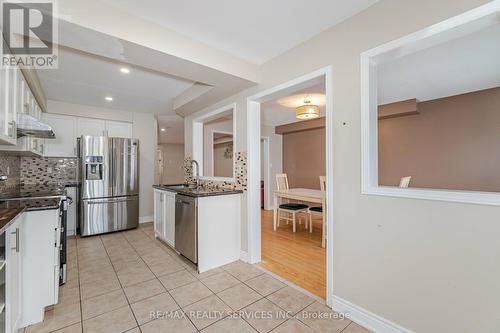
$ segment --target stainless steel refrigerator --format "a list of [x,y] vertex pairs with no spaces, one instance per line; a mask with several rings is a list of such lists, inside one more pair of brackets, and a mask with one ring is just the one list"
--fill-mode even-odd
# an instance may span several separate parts
[[86,136],[82,136],[79,141],[79,151],[81,170],[80,233],[83,236],[93,235],[134,228],[138,226],[139,214],[139,183],[138,174],[139,143],[137,139],[132,139]]

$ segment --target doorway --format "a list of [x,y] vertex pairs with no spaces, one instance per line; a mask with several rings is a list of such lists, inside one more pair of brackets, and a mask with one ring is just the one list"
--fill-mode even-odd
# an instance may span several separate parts
[[[248,98],[247,103],[248,176],[248,221],[247,225],[248,231],[248,260],[252,263],[260,263],[264,268],[269,269],[265,264],[268,253],[262,253],[268,250],[263,247],[263,241],[269,241],[264,233],[268,233],[271,237],[279,237],[270,224],[272,214],[267,210],[261,211],[261,142],[260,138],[269,133],[261,133],[262,106],[268,102],[292,95],[297,92],[319,84],[323,84],[325,96],[324,114],[325,134],[326,138],[325,143],[324,156],[326,161],[324,176],[328,179],[332,179],[328,172],[332,167],[333,155],[330,148],[333,136],[332,121],[331,78],[331,68],[327,67],[257,94]],[[323,259],[317,257],[315,260],[324,260],[324,268],[323,279],[325,284],[321,292],[321,287],[315,291],[310,288],[303,288],[325,299],[327,304],[331,305],[332,295],[332,272],[333,246],[331,241],[332,237],[333,216],[332,211],[333,185],[327,180],[325,191],[326,198],[325,205],[330,208],[326,212],[326,245]],[[300,278],[307,280],[311,272],[309,268],[299,267],[294,274],[302,275],[295,280],[283,272],[273,272],[301,287]],[[274,165],[273,161],[270,162],[269,183],[276,183],[275,176],[277,172],[272,170]],[[283,246],[283,251],[289,251],[291,247]],[[299,228],[305,228],[304,219]],[[297,234],[291,234],[297,241]],[[271,191],[270,196],[274,196],[275,191]],[[270,152],[271,160],[274,152]],[[287,232],[286,227],[281,232]],[[281,225],[287,224],[282,220]],[[318,223],[314,223],[315,229]],[[313,242],[309,236],[309,242]],[[279,251],[275,247],[273,251]],[[285,238],[285,234],[280,234]],[[304,246],[308,246],[305,241]]]

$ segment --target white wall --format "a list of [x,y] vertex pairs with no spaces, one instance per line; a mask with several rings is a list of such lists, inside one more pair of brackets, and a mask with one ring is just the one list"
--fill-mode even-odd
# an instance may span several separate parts
[[152,187],[156,173],[157,164],[155,151],[157,143],[157,126],[154,114],[123,111],[81,105],[48,100],[47,104],[48,112],[85,117],[122,121],[133,122],[133,137],[139,139],[140,154],[139,167],[139,197],[139,215],[142,223],[152,221],[153,211],[153,192]]
[[[483,0],[384,0],[263,65],[263,83],[198,112],[199,115],[236,101],[238,151],[246,151],[246,97],[326,66],[332,66],[333,122],[334,140],[330,143],[334,155],[333,192],[334,199],[333,262],[333,291],[335,295],[415,332],[500,332],[500,263],[500,207],[362,195],[360,189],[360,53],[433,24],[487,2]],[[246,250],[246,194],[242,208],[242,248]],[[186,123],[186,153],[191,154],[192,147],[188,117]]]
[[184,183],[184,172],[183,168],[184,158],[184,144],[179,144],[167,143],[165,144],[159,144],[159,148],[161,149],[163,156],[163,177],[161,183],[164,184],[175,184]]

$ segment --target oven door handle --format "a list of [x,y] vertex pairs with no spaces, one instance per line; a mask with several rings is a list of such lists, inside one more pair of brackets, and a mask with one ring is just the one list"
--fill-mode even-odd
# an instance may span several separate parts
[[98,200],[90,200],[86,201],[88,205],[95,204],[103,204],[118,203],[122,202],[133,201],[137,200],[137,198],[118,198],[114,199]]

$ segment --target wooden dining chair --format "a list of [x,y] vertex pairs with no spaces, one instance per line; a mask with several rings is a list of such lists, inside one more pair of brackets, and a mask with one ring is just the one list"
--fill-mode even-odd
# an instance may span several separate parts
[[310,207],[308,211],[309,215],[309,230],[311,234],[313,231],[313,215],[322,217],[322,247],[325,248],[326,244],[326,219],[323,218],[323,215],[326,214],[326,176],[320,176],[320,186],[322,194],[322,206]]
[[[301,212],[307,213],[309,206],[305,204],[299,203],[286,202],[286,203],[280,201],[278,204],[277,213],[277,225],[278,227],[281,219],[288,221],[292,221],[293,225],[293,232],[296,232],[296,226],[297,214]],[[276,174],[276,178],[277,186],[278,191],[285,190],[289,189],[287,174]],[[282,212],[288,215],[289,216],[282,216]],[[307,217],[306,219],[306,229],[307,227]]]

